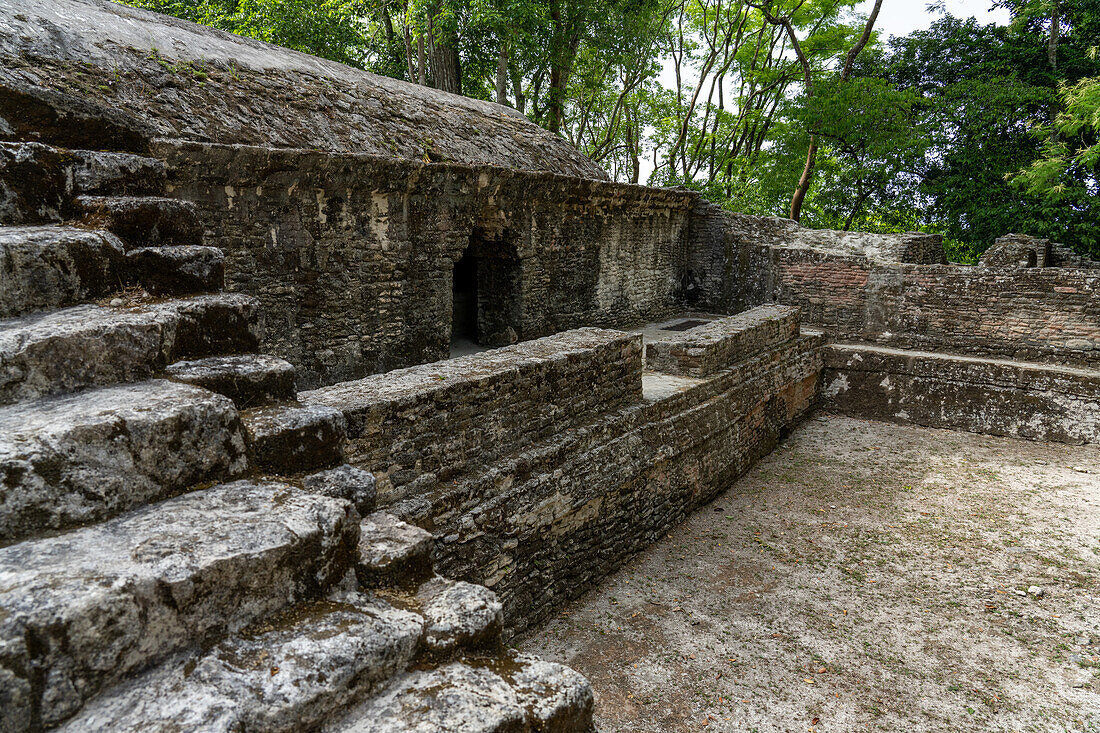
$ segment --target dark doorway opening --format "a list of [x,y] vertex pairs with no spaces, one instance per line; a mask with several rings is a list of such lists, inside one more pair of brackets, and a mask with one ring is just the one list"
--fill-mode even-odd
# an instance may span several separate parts
[[478,281],[477,274],[478,266],[477,259],[467,251],[454,266],[452,289],[453,310],[451,339],[452,344],[462,341],[477,343],[478,337]]
[[451,335],[451,355],[456,356],[481,350],[487,347],[497,347],[514,343],[519,340],[521,317],[521,292],[520,261],[515,250],[502,234],[491,236],[476,229],[471,235],[469,245],[454,267],[452,286],[453,305]]

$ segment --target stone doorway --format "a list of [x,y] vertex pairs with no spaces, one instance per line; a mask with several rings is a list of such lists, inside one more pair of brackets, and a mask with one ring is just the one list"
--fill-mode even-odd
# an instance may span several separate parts
[[471,234],[469,245],[454,265],[452,289],[451,357],[517,342],[520,338],[521,306],[521,263],[515,248],[503,235],[491,235],[477,229]]

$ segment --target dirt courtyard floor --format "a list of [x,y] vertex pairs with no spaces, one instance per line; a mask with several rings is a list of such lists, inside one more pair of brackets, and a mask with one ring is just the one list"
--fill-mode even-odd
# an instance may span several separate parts
[[516,641],[521,649],[566,663],[588,676],[596,689],[599,731],[1100,731],[1100,448],[1038,443],[819,415],[803,423],[785,443],[720,496],[542,628]]

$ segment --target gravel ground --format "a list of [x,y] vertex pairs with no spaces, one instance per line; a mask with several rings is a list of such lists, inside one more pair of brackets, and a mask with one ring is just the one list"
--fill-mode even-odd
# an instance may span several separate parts
[[596,690],[599,731],[1100,731],[1100,448],[1037,443],[820,415],[808,421],[730,489],[543,627],[516,641],[521,649],[570,665],[590,678]]

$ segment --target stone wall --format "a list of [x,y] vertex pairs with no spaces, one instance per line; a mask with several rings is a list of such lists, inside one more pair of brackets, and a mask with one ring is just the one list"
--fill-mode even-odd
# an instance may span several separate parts
[[266,349],[289,360],[298,368],[299,386],[312,387],[445,358],[450,350],[453,264],[466,252],[506,273],[485,285],[500,300],[500,282],[515,283],[485,339],[507,332],[502,319],[511,319],[512,338],[531,339],[581,326],[617,326],[660,319],[675,310],[682,279],[685,235],[694,194],[495,168],[397,161],[369,156],[161,141],[155,152],[167,161],[172,195],[198,203],[208,243],[225,251],[228,288],[258,296],[268,317]]
[[1075,443],[1100,442],[1100,371],[924,352],[851,344],[831,344],[825,349],[824,404],[827,409],[858,417],[1044,441]]
[[587,327],[470,356],[394,371],[299,394],[300,402],[341,408],[348,422],[346,455],[357,465],[368,466],[376,477],[378,494],[384,504],[439,491],[441,486],[485,467],[542,439],[565,432],[577,424],[642,399],[641,336]]
[[[896,247],[876,247],[853,255],[836,233],[817,232],[810,236],[790,221],[724,213],[709,206],[701,206],[693,219],[688,248],[695,307],[728,313],[770,302],[801,307],[803,323],[824,329],[832,339],[871,342],[897,347],[1084,365],[1100,364],[1100,274],[1095,270],[1065,267],[1027,268],[921,264],[897,260],[902,256],[928,261],[923,235],[897,235]],[[828,246],[831,236],[837,247]]]
[[840,257],[809,251],[773,250],[771,275],[776,302],[802,307],[804,322],[824,328],[834,339],[867,341],[897,347],[1082,365],[1100,364],[1100,275],[1094,271],[1058,268],[1003,269],[956,266],[926,266],[876,263],[863,258]]
[[[821,365],[821,337],[794,337],[730,364],[709,379],[684,379],[682,389],[666,396],[638,398],[636,386],[642,360],[637,337],[585,329],[467,358],[436,388],[424,380],[437,365],[428,365],[393,375],[420,395],[406,394],[401,404],[425,404],[441,398],[449,405],[437,422],[403,423],[400,413],[383,419],[382,424],[400,423],[391,446],[375,451],[368,433],[350,444],[349,460],[384,477],[401,449],[404,490],[379,492],[388,510],[432,531],[440,539],[438,567],[455,576],[485,584],[501,595],[507,622],[514,632],[538,623],[564,602],[578,596],[730,484],[759,457],[767,454],[816,401]],[[363,385],[383,385],[392,375],[382,375],[349,385],[336,385],[305,394],[302,399],[344,405],[353,427],[362,413],[356,401],[376,399]],[[554,389],[537,389],[520,373],[503,367],[523,353],[520,349],[561,350],[542,367]],[[482,463],[465,460],[478,451],[476,440],[456,454],[455,470],[439,470],[437,445],[442,436],[478,435],[481,425],[498,432],[480,441]],[[501,399],[528,388],[531,394],[517,399],[517,416],[509,417]],[[409,436],[409,428],[432,440]]]
[[705,377],[756,354],[789,341],[798,335],[800,324],[799,309],[787,306],[761,306],[739,314],[722,318],[682,331],[666,331],[646,340],[646,368],[664,373],[700,377]]

